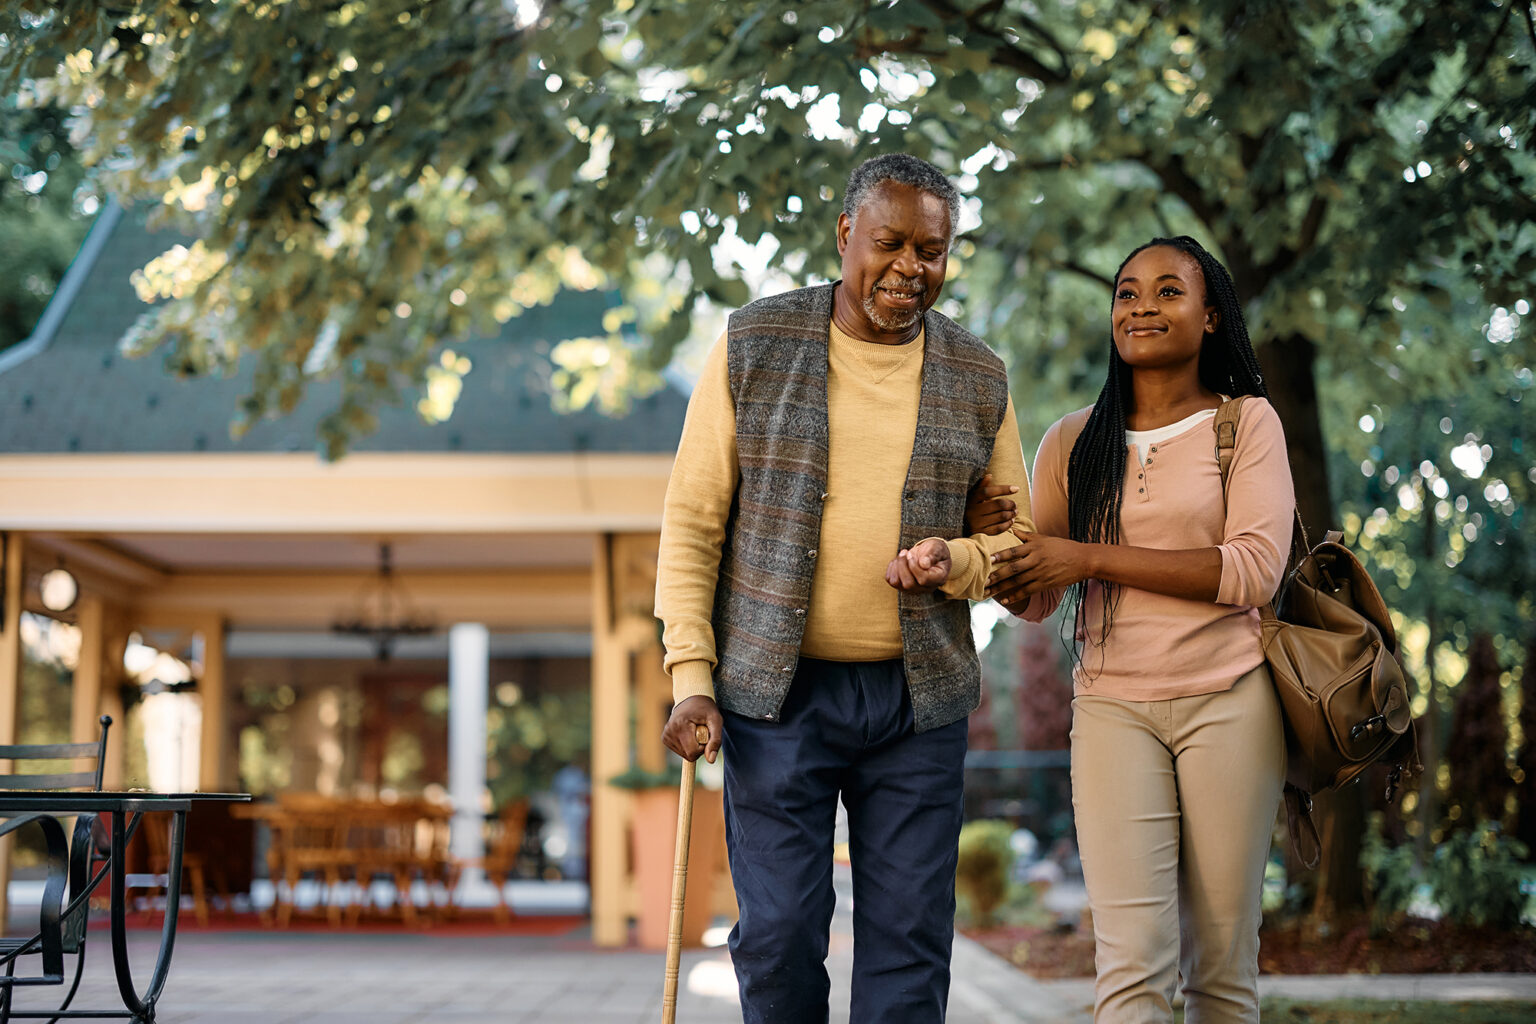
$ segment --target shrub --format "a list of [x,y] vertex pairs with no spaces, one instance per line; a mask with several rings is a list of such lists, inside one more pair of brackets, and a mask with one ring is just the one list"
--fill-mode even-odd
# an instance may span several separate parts
[[1502,833],[1496,822],[1481,822],[1474,829],[1450,834],[1436,849],[1426,872],[1434,897],[1445,919],[1458,923],[1513,928],[1520,924],[1525,897],[1520,888],[1525,867],[1520,862],[1529,854],[1524,844]]
[[1378,936],[1397,918],[1407,911],[1420,880],[1413,845],[1391,846],[1384,836],[1382,813],[1371,814],[1360,858],[1360,865],[1371,900],[1371,933]]
[[1390,846],[1383,835],[1381,814],[1374,814],[1362,850],[1360,864],[1372,902],[1372,933],[1378,934],[1409,909],[1419,883],[1426,883],[1443,920],[1462,925],[1514,928],[1520,925],[1525,899],[1521,884],[1527,869],[1521,862],[1527,855],[1527,848],[1519,841],[1503,834],[1496,822],[1482,822],[1472,829],[1451,833],[1439,844],[1422,870],[1416,864],[1412,845]]
[[985,926],[993,924],[997,910],[1007,897],[1013,856],[1009,841],[1014,829],[1008,822],[996,820],[979,820],[966,823],[960,833],[956,876],[957,894],[962,902],[962,914],[969,917],[974,925]]

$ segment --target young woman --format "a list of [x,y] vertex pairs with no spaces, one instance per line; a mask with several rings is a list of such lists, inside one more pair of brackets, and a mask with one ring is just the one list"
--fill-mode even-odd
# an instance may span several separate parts
[[[1131,253],[1115,276],[1108,378],[1094,406],[1065,416],[1048,430],[1039,448],[1031,491],[1037,531],[995,558],[990,592],[1015,614],[1037,622],[1066,600],[1076,626],[1071,775],[1077,832],[1096,939],[1096,1024],[1172,1022],[1171,999],[1181,974],[1189,1024],[1259,1021],[1256,980],[1262,878],[1285,771],[1280,709],[1261,654],[1258,607],[1271,600],[1283,573],[1295,505],[1282,428],[1266,394],[1229,273],[1196,241],[1183,237],[1155,239]],[[1221,484],[1212,420],[1224,398],[1253,395],[1243,407],[1227,486]],[[972,522],[979,527],[1008,503],[973,494]]]

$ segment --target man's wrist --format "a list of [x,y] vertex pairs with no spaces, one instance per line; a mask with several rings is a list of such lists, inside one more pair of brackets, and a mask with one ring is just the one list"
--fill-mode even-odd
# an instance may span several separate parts
[[970,545],[944,540],[950,563],[948,574],[946,582],[962,578],[969,569],[972,557]]
[[671,668],[674,704],[679,703],[693,696],[702,696],[714,700],[714,690],[712,678],[713,664],[706,660],[691,660],[674,664]]

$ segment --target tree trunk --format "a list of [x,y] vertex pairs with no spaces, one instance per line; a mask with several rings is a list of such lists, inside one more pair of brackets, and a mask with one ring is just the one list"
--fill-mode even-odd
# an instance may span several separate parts
[[[1427,766],[1421,777],[1414,781],[1418,794],[1417,818],[1419,830],[1414,842],[1419,863],[1424,864],[1432,851],[1431,835],[1439,819],[1440,804],[1436,775],[1441,756],[1441,717],[1439,703],[1439,689],[1435,664],[1435,652],[1441,638],[1435,589],[1429,588],[1425,617],[1428,635],[1425,658],[1426,710],[1416,724],[1421,764]],[[1424,526],[1420,556],[1426,564],[1433,564],[1438,557],[1436,523],[1431,509],[1429,489],[1421,485],[1420,497]]]
[[1339,912],[1363,907],[1365,903],[1363,876],[1359,866],[1360,852],[1364,836],[1367,807],[1365,781],[1358,780],[1342,788],[1315,795],[1314,815],[1319,829],[1322,851],[1318,869],[1317,887],[1313,910],[1314,925],[1319,926],[1331,923]]
[[1309,534],[1315,540],[1335,522],[1327,471],[1327,464],[1314,371],[1316,346],[1309,338],[1295,334],[1282,338],[1263,340],[1255,346],[1272,403],[1279,415],[1286,434],[1289,459],[1298,507]]
[[1521,687],[1521,709],[1518,717],[1522,728],[1523,742],[1517,765],[1517,823],[1513,835],[1526,845],[1532,855],[1536,855],[1536,636],[1533,636],[1526,649]]
[[[1315,376],[1316,346],[1310,338],[1297,334],[1261,341],[1256,348],[1270,396],[1284,426],[1298,509],[1314,543],[1336,523],[1327,470],[1327,451],[1324,441]],[[1365,793],[1358,784],[1340,791],[1318,795],[1315,813],[1322,844],[1314,906],[1315,920],[1322,922],[1338,912],[1363,907],[1365,894],[1359,864],[1366,808]]]

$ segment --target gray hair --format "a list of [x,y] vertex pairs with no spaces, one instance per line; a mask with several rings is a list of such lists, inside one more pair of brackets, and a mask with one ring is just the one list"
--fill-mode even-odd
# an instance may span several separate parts
[[867,159],[853,170],[848,180],[844,195],[843,211],[853,221],[872,195],[885,183],[894,183],[912,187],[941,199],[948,207],[950,223],[949,237],[952,242],[960,217],[960,194],[952,182],[935,166],[919,158],[903,153],[889,153]]

